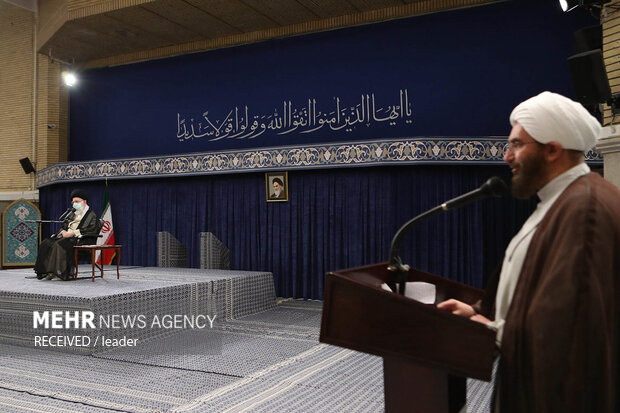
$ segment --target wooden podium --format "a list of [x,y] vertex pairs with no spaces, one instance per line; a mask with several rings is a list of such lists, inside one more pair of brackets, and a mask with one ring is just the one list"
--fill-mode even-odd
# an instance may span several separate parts
[[[426,304],[381,289],[380,285],[388,279],[387,262],[363,267],[327,273],[320,337],[321,342],[335,345],[383,357],[384,361],[385,412],[458,412],[465,402],[465,377],[490,381],[495,350],[495,333],[483,325],[438,309],[434,305]],[[435,284],[437,293],[436,303],[451,297],[471,304],[481,298],[482,291],[432,274],[412,269],[409,273],[409,281],[421,281]]]

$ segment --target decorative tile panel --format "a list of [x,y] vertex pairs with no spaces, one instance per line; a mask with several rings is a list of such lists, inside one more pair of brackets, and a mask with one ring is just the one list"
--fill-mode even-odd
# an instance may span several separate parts
[[2,266],[33,266],[37,258],[39,239],[39,229],[36,221],[41,220],[41,214],[37,206],[24,199],[19,199],[10,204],[5,210],[2,215]]

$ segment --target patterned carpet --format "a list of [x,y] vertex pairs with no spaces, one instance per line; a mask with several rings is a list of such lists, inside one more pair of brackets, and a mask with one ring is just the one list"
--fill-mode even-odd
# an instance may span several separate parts
[[[88,278],[65,282],[59,281],[42,281],[33,279],[33,269],[0,270],[0,342],[5,344],[33,346],[35,337],[42,331],[33,327],[33,311],[91,311],[96,318],[114,315],[143,315],[146,320],[173,314],[192,316],[205,315],[216,316],[218,321],[229,321],[274,308],[276,298],[272,273],[266,272],[232,271],[221,270],[139,267],[122,267],[120,279],[116,279],[116,269],[112,269],[113,278],[107,266],[105,278],[93,282]],[[166,328],[134,328],[102,329],[99,324],[96,329],[86,331],[68,328],[54,331],[58,335],[74,336],[85,334],[94,342],[97,337],[103,335],[109,338],[130,338],[142,341],[167,334]],[[81,354],[90,354],[101,349],[97,347],[66,346],[66,350]]]
[[382,366],[380,358],[318,343],[322,303],[317,302],[283,301],[273,308],[257,314],[216,322],[213,329],[187,331],[151,340],[136,349],[121,348],[89,355],[71,354],[0,344],[0,411],[15,412],[330,412],[379,412],[384,410]]

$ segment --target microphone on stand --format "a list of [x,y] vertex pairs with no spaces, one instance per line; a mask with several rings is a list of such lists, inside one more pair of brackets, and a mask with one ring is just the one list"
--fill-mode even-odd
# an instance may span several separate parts
[[477,189],[452,199],[441,204],[441,208],[445,211],[463,206],[474,201],[492,196],[497,197],[503,196],[508,193],[508,189],[504,181],[497,177],[492,177]]
[[76,210],[75,208],[71,207],[67,209],[59,218],[60,221],[65,220],[70,214],[75,212]]
[[69,221],[73,218],[73,214],[76,210],[75,208],[71,207],[70,207],[59,217],[59,221],[63,222],[62,223],[61,230],[51,237],[54,238],[61,238],[61,233],[65,228],[65,226],[68,226],[68,221]]
[[401,241],[404,235],[417,223],[422,220],[438,213],[463,206],[472,202],[478,200],[493,196],[498,197],[506,195],[508,191],[506,184],[498,177],[492,177],[477,189],[447,201],[415,217],[406,223],[398,230],[393,238],[391,245],[388,268],[389,274],[387,282],[392,291],[396,291],[396,284],[399,283],[398,292],[401,296],[405,294],[405,287],[408,276],[409,266],[403,263],[398,254]]

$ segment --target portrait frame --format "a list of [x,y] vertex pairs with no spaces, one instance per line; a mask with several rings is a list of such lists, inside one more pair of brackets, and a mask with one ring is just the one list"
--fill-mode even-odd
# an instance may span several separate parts
[[[269,172],[265,173],[266,195],[266,202],[285,202],[289,201],[289,195],[288,188],[289,184],[288,179],[288,172],[284,171],[285,172]],[[282,187],[282,191],[281,191],[279,196],[276,196],[274,185],[274,181]]]

